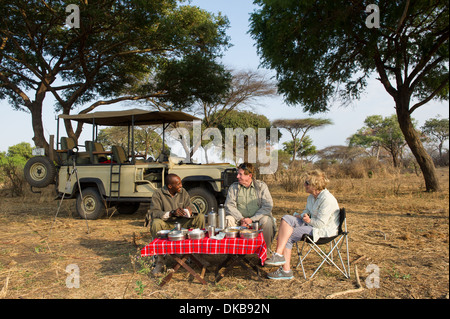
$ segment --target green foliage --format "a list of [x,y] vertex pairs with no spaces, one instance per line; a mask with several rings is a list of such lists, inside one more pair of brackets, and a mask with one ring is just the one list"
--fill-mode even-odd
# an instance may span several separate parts
[[169,92],[166,96],[157,97],[157,99],[164,103],[172,103],[175,109],[182,109],[191,106],[195,101],[199,100],[205,103],[216,103],[223,99],[230,88],[231,80],[231,75],[223,66],[218,64],[205,55],[199,54],[186,56],[183,60],[176,60],[168,62],[162,67],[161,71],[156,77],[157,82],[155,91]]
[[[437,191],[440,187],[433,162],[420,141],[420,136],[413,127],[411,115],[415,110],[432,100],[449,100],[449,7],[448,0],[429,0],[369,1],[357,0],[353,1],[341,0],[302,1],[294,0],[256,0],[253,2],[261,7],[252,14],[250,33],[257,43],[258,52],[261,57],[263,65],[276,71],[279,91],[283,94],[288,104],[301,104],[305,112],[315,113],[327,111],[330,104],[339,98],[344,105],[348,104],[354,99],[358,99],[367,86],[369,77],[375,75],[389,95],[393,98],[399,123],[405,139],[421,169],[425,180],[427,191]],[[379,26],[374,27],[366,23],[371,21],[373,14],[379,18]],[[366,9],[369,4],[376,6],[376,10],[369,13]],[[413,97],[418,101],[412,104]]]
[[367,117],[364,122],[365,126],[357,131],[358,132],[349,138],[349,146],[360,146],[366,148],[370,148],[372,147],[377,148],[382,147],[390,153],[393,159],[394,166],[398,168],[399,162],[398,160],[402,150],[406,144],[405,139],[398,123],[396,115],[392,115],[384,118],[380,115],[373,115]]
[[29,143],[24,142],[8,147],[8,152],[0,152],[0,183],[5,185],[6,187],[10,187],[13,195],[16,196],[21,196],[23,193],[24,178],[23,175],[23,168],[29,158],[31,158],[32,149]]
[[[255,147],[259,140],[258,133],[261,128],[265,129],[266,142],[270,140],[270,131],[271,123],[266,116],[247,111],[240,111],[236,110],[228,111],[224,110],[215,113],[209,118],[214,123],[216,117],[222,118],[217,125],[217,127],[221,133],[222,139],[224,145],[231,142],[225,138],[227,138],[226,130],[227,128],[235,130],[240,129],[245,133],[247,129],[253,129],[255,133]],[[248,150],[250,143],[252,143],[248,137],[249,136],[244,136],[244,149]],[[236,145],[236,137],[233,135],[233,145],[237,146],[232,148],[234,153],[240,146]],[[222,112],[228,112],[224,116]]]
[[[136,153],[143,154],[146,158],[150,156],[156,159],[161,152],[162,140],[161,136],[157,133],[149,126],[134,127],[134,149]],[[117,126],[115,127],[110,127],[100,130],[97,139],[104,147],[109,148],[114,145],[122,146],[126,151],[128,147],[128,128]],[[170,149],[166,143],[165,147],[166,153],[170,153]]]
[[[448,99],[448,62],[449,54],[448,39],[449,35],[448,28],[449,9],[447,1],[371,1],[380,8],[380,29],[366,27],[365,22],[369,15],[366,11],[367,2],[338,0],[310,1],[285,0],[281,1],[265,0],[254,0],[261,7],[251,15],[251,35],[257,42],[257,47],[264,66],[276,70],[279,90],[290,104],[298,103],[304,106],[304,111],[322,112],[327,110],[332,97],[337,93],[345,101],[360,97],[361,92],[366,88],[368,78],[374,71],[379,72],[388,92],[392,89],[388,83],[388,76],[396,77],[398,83],[409,85],[410,93],[423,100],[427,98]],[[402,67],[406,70],[407,78],[403,78]]]
[[[292,156],[291,162],[294,162],[296,156],[301,156],[299,157],[310,155],[316,153],[315,147],[312,146],[312,140],[308,137],[306,135],[308,131],[319,128],[324,126],[333,124],[333,122],[329,119],[303,118],[305,119],[279,119],[274,121],[273,124],[274,126],[286,129],[291,135],[292,140],[288,145],[292,149],[288,151]],[[296,138],[301,134],[300,138]],[[306,137],[307,141],[303,141]],[[306,154],[302,155],[303,151]]]
[[434,118],[432,119],[428,119],[421,128],[425,134],[427,134],[431,136],[437,140],[442,141],[449,139],[449,119],[447,118],[439,119],[441,118]]
[[439,117],[427,120],[421,128],[423,133],[428,137],[429,137],[431,141],[436,142],[438,145],[439,157],[442,158],[443,153],[442,151],[444,142],[449,139],[449,119],[445,118],[441,119]]
[[221,111],[214,113],[211,117],[211,121],[216,122],[215,117],[218,117],[222,120],[217,124],[217,127],[220,131],[222,133],[223,141],[225,141],[226,133],[225,129],[228,128],[236,129],[239,128],[245,131],[247,128],[254,129],[256,134],[256,138],[258,141],[258,129],[264,128],[265,130],[266,141],[270,141],[270,134],[271,122],[266,116],[252,112],[248,111],[243,111],[233,110],[229,112],[223,117],[221,113],[227,111]]
[[[308,136],[304,136],[303,140],[301,141],[297,137],[296,141],[296,145],[298,145],[295,156],[296,157],[302,158],[311,155],[316,154],[317,150],[313,143],[312,139]],[[294,153],[294,141],[289,141],[287,142],[283,142],[283,150],[287,153],[292,157]]]
[[[98,106],[116,103],[121,101],[160,98],[184,107],[197,100],[216,100],[229,88],[230,76],[216,60],[228,46],[228,38],[225,33],[229,23],[225,16],[211,14],[195,6],[186,5],[186,1],[177,0],[69,1],[79,6],[80,14],[80,28],[69,28],[66,24],[66,18],[70,15],[65,11],[69,2],[56,0],[48,1],[0,0],[0,25],[0,99],[7,99],[13,108],[32,112],[35,144],[44,147],[45,141],[41,116],[45,98],[51,93],[56,101],[56,109],[68,115],[74,107],[94,102],[81,112],[88,112]],[[81,126],[74,132],[70,123],[66,123],[67,135],[79,137]]]

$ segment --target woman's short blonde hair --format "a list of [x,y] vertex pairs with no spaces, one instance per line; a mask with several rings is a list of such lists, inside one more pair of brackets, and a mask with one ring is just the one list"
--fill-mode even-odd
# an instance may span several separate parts
[[319,191],[321,191],[326,188],[329,182],[329,181],[326,176],[325,173],[320,170],[314,170],[307,173],[306,174],[304,181]]

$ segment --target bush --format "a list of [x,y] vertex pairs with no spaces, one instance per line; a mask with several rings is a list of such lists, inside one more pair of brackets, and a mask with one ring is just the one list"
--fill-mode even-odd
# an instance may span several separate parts
[[24,192],[23,191],[25,183],[23,172],[23,168],[25,164],[23,158],[17,157],[4,157],[0,158],[0,173],[1,179],[5,186],[11,189],[12,196],[23,196]]
[[24,180],[23,170],[24,166],[27,161],[32,155],[32,149],[29,143],[23,142],[8,148],[8,153],[0,152],[0,182],[4,188],[10,188],[12,196],[23,196],[24,192],[25,178]]

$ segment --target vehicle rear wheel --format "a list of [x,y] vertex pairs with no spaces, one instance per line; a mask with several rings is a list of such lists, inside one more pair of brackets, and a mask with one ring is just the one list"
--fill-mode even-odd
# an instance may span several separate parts
[[28,160],[24,167],[24,176],[26,180],[30,185],[34,187],[43,188],[55,182],[56,174],[56,168],[52,161],[47,157],[41,156],[33,157]]
[[80,217],[84,219],[93,220],[97,219],[101,217],[106,213],[106,209],[103,201],[97,189],[92,187],[88,187],[90,188],[83,189],[81,195],[79,192],[77,195],[76,205],[76,209]]
[[196,188],[189,189],[188,192],[190,196],[191,200],[191,203],[196,204],[199,209],[201,214],[205,214],[206,215],[210,212],[213,207],[215,212],[217,212],[217,201],[215,197],[208,189],[201,187],[194,187]]

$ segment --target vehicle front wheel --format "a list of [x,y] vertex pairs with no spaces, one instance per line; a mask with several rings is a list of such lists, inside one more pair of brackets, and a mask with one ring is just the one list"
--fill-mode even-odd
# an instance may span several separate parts
[[101,217],[106,213],[106,209],[103,201],[100,194],[96,188],[88,187],[90,188],[83,189],[82,192],[77,194],[76,206],[76,210],[80,217],[84,219],[93,220],[97,219]]
[[199,209],[201,214],[205,214],[206,215],[210,212],[213,207],[215,212],[217,212],[217,201],[215,197],[208,189],[201,187],[194,187],[196,188],[189,189],[188,192],[190,196],[191,200],[191,203],[195,204]]

